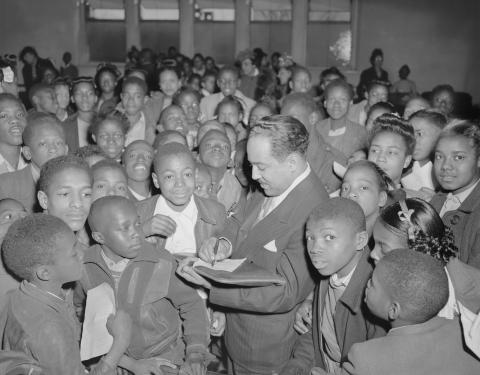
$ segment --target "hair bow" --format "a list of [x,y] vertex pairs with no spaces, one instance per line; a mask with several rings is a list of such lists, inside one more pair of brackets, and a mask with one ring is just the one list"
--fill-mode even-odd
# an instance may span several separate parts
[[407,235],[408,233],[408,238],[413,241],[415,238],[416,230],[416,226],[412,223],[411,218],[412,214],[414,213],[414,209],[408,209],[407,205],[404,199],[399,202],[401,210],[399,211],[398,212],[398,216],[401,222],[407,222],[408,226]]

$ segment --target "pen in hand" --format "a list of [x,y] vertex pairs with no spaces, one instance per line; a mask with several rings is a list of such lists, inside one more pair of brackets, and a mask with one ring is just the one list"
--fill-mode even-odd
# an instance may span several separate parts
[[213,253],[213,258],[211,264],[212,268],[215,264],[215,259],[217,255],[219,244],[219,239],[217,238],[214,246]]

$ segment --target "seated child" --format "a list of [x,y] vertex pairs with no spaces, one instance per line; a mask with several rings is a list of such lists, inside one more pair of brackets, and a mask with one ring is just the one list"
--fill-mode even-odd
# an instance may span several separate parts
[[410,165],[415,144],[414,131],[412,126],[406,121],[392,114],[384,114],[375,120],[374,127],[370,136],[370,144],[368,152],[368,160],[376,164],[389,176],[393,183],[393,189],[398,189],[398,194],[404,196],[405,194],[401,189],[401,177],[404,169]]
[[400,79],[394,83],[392,85],[390,89],[391,94],[394,96],[393,102],[400,107],[404,107],[407,102],[414,96],[417,94],[417,91],[415,82],[407,78],[410,74],[410,70],[409,66],[405,64],[400,67],[398,74]]
[[174,105],[172,104],[164,109],[161,114],[159,124],[157,127],[158,133],[167,130],[173,130],[178,132],[182,134],[187,140],[188,144],[191,149],[194,147],[194,143],[196,136],[196,132],[190,132],[189,129],[184,111],[180,106]]
[[378,102],[370,107],[368,112],[367,114],[367,118],[365,128],[366,126],[367,133],[371,133],[373,129],[374,121],[380,116],[386,113],[393,113],[394,109],[393,105],[387,102]]
[[100,115],[106,115],[114,111],[119,99],[115,92],[118,79],[120,77],[120,73],[118,69],[115,65],[108,63],[104,64],[101,64],[97,67],[97,71],[95,75],[95,81],[96,85],[99,89],[100,93],[95,110]]
[[240,101],[232,96],[227,96],[223,98],[217,106],[215,113],[217,120],[221,123],[228,123],[232,125],[235,129],[239,140],[243,139],[247,137],[247,132],[245,127],[242,121],[243,119],[243,109]]
[[194,194],[200,197],[207,199],[216,199],[216,198],[213,192],[213,187],[212,178],[208,169],[205,165],[200,163],[196,163],[195,168],[195,187]]
[[385,82],[379,81],[373,81],[369,86],[365,94],[366,99],[356,104],[352,105],[349,109],[348,118],[352,121],[361,125],[366,125],[367,114],[371,106],[379,102],[388,102],[388,97],[389,89]]
[[11,94],[3,93],[0,96],[0,174],[18,171],[28,166],[21,153],[22,139],[22,134],[26,126],[27,121],[25,108],[19,99]]
[[402,177],[401,182],[403,187],[412,191],[409,195],[414,195],[417,190],[419,194],[417,196],[427,201],[429,201],[435,192],[435,185],[433,177],[433,165],[432,161],[435,145],[442,129],[446,126],[447,120],[445,116],[439,112],[428,110],[420,110],[411,115],[408,122],[413,126],[415,133],[415,147],[413,153],[413,165],[409,172]]
[[329,118],[323,120],[316,124],[316,129],[326,142],[344,154],[347,159],[355,152],[367,148],[367,133],[364,127],[349,120],[347,116],[353,97],[353,91],[350,85],[342,79],[333,81],[326,87],[324,95],[325,99],[324,104],[326,108]]
[[110,285],[115,292],[117,305],[129,313],[135,327],[126,353],[129,358],[122,366],[136,373],[151,373],[146,371],[148,364],[155,365],[156,360],[163,359],[180,368],[180,372],[200,374],[207,358],[208,332],[208,320],[204,303],[197,294],[195,290],[179,279],[175,273],[176,265],[174,258],[164,250],[156,249],[145,240],[134,203],[122,197],[112,196],[101,198],[94,202],[88,219],[92,234],[97,244],[88,249],[84,257],[85,273],[76,292],[77,301],[81,301],[87,291],[103,283]]
[[93,79],[90,77],[79,77],[72,82],[72,94],[71,101],[75,104],[77,111],[63,122],[67,143],[69,147],[69,152],[74,153],[78,148],[90,144],[88,129],[95,115],[95,105],[97,101],[96,89]]
[[125,139],[129,126],[128,120],[125,117],[118,114],[111,114],[103,116],[97,116],[90,126],[89,131],[92,136],[93,141],[99,146],[107,157],[115,161],[120,162],[125,145]]
[[151,176],[151,172],[154,155],[154,150],[147,141],[137,140],[128,145],[123,154],[123,163],[127,176],[128,189],[131,195],[139,202],[152,196]]
[[125,79],[122,85],[121,102],[129,123],[129,128],[126,134],[125,142],[125,146],[127,146],[135,140],[144,140],[150,143],[153,143],[155,131],[155,123],[148,122],[143,110],[148,89],[145,81],[133,76]]
[[258,123],[258,121],[264,117],[269,116],[275,114],[275,111],[268,105],[264,103],[257,103],[252,109],[250,113],[250,116],[248,120],[248,127],[250,128],[254,126]]
[[[480,362],[465,350],[458,318],[449,320],[436,316],[448,299],[448,280],[441,263],[428,255],[403,249],[397,249],[386,255],[377,265],[365,292],[365,301],[370,311],[376,316],[390,323],[392,329],[385,337],[373,339],[366,342],[353,345],[348,356],[348,362],[344,362],[342,374],[363,374],[367,375],[386,374],[398,375],[403,374],[474,374],[480,372]],[[311,374],[322,374],[313,370]]]
[[434,164],[433,166],[435,177],[443,191],[433,196],[431,204],[439,213],[444,223],[452,229],[455,237],[455,243],[459,250],[459,259],[475,267],[480,268],[480,221],[480,187],[479,183],[480,174],[479,170],[480,160],[480,131],[477,125],[467,121],[446,128],[441,132],[435,148]]
[[351,200],[344,198],[333,198],[321,204],[314,210],[307,221],[306,232],[307,248],[312,264],[323,277],[315,290],[313,305],[313,321],[311,332],[302,336],[302,340],[313,340],[315,364],[332,373],[339,370],[341,366],[347,359],[347,355],[352,345],[376,337],[384,336],[385,332],[376,320],[366,311],[363,299],[363,292],[371,275],[373,268],[369,261],[368,239],[365,217],[360,206]]
[[80,148],[74,153],[74,155],[79,157],[85,161],[86,161],[89,166],[90,167],[91,167],[95,164],[101,160],[107,159],[107,157],[99,146],[95,145],[88,145]]
[[[12,223],[21,218],[25,217],[27,213],[24,207],[17,201],[13,199],[8,198],[0,200],[0,246],[6,234]],[[19,284],[19,280],[6,270],[4,264],[3,260],[0,260],[0,311],[2,311],[7,301],[7,292],[18,288]]]
[[70,93],[70,87],[67,81],[61,78],[59,78],[54,81],[53,86],[56,99],[57,103],[57,108],[56,115],[58,119],[62,122],[68,118],[71,113],[70,102],[71,102]]
[[34,113],[29,116],[26,127],[23,133],[23,153],[26,159],[31,161],[29,167],[17,171],[4,174],[0,180],[0,199],[11,198],[18,201],[30,212],[38,209],[36,195],[36,185],[40,175],[40,169],[44,163],[53,158],[67,153],[68,148],[65,142],[65,135],[62,126],[59,121],[55,116],[42,113]]
[[104,196],[122,196],[128,199],[130,198],[130,194],[127,183],[127,175],[123,166],[112,160],[102,160],[93,165],[91,169],[93,179],[92,188],[92,197],[91,195],[92,202]]
[[429,109],[431,108],[430,103],[424,98],[420,96],[417,96],[412,98],[406,103],[403,115],[403,119],[408,120],[412,114],[420,110]]
[[195,255],[205,241],[221,233],[226,220],[225,209],[218,203],[212,200],[193,195],[195,188],[195,164],[191,152],[184,146],[177,143],[169,143],[158,149],[154,161],[153,183],[161,191],[161,195],[156,195],[137,204],[138,210],[145,235],[156,242],[158,248],[165,249],[174,254],[183,254]]
[[168,143],[176,142],[188,147],[188,145],[186,137],[182,134],[177,131],[173,130],[166,130],[157,134],[153,146],[154,150],[158,150],[158,148]]
[[73,155],[68,155],[64,156],[60,156],[46,162],[41,171],[38,183],[38,191],[37,195],[40,206],[43,208],[44,212],[57,217],[63,220],[77,236],[79,243],[85,246],[89,246],[89,239],[84,228],[90,208],[92,197],[92,177],[90,169],[85,161]]
[[179,72],[175,68],[171,67],[165,67],[160,70],[159,75],[159,85],[161,90],[165,96],[162,110],[171,105],[174,96],[178,91],[182,85]]
[[212,177],[213,185],[213,189],[218,201],[224,205],[226,212],[230,211],[230,209],[238,204],[242,190],[242,188],[235,176],[228,172],[227,168],[229,164],[231,154],[230,143],[226,135],[220,131],[212,130],[205,134],[199,145],[199,156],[200,160],[208,169]]
[[[76,245],[75,236],[67,225],[58,218],[43,214],[34,214],[16,221],[9,229],[3,243],[2,252],[6,267],[22,280],[20,288],[11,294],[2,315],[0,330],[2,338],[1,350],[18,350],[39,362],[45,374],[54,375],[82,375],[86,372],[80,360],[79,342],[81,330],[73,308],[71,290],[61,288],[64,284],[79,280],[82,274],[82,263]],[[118,310],[115,316],[108,319],[107,327],[113,338],[112,348],[88,374],[94,375],[106,374],[113,375],[120,360],[130,343],[131,327],[131,320],[125,312]]]
[[37,83],[31,87],[29,91],[29,95],[30,103],[32,103],[33,109],[31,113],[35,112],[39,112],[49,114],[56,115],[57,109],[57,103],[54,90],[50,85],[43,83]]

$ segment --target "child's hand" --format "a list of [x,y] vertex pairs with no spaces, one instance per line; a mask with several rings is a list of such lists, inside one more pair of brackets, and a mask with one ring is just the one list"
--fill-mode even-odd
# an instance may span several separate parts
[[198,252],[198,257],[206,262],[211,263],[215,260],[215,261],[219,261],[228,258],[231,254],[231,244],[225,239],[219,239],[218,248],[215,256],[214,254],[214,250],[217,239],[216,237],[211,237],[203,242]]
[[161,358],[151,358],[149,359],[145,359],[137,360],[134,366],[133,371],[135,375],[164,375],[160,367],[165,366],[174,369],[178,367],[168,360]]
[[143,230],[146,236],[157,235],[168,237],[174,233],[176,229],[176,222],[168,216],[158,214],[143,223]]
[[211,289],[211,284],[204,278],[195,272],[193,268],[193,263],[198,259],[191,257],[186,257],[180,261],[178,266],[176,272],[179,276],[192,283],[196,285],[201,286],[207,289]]
[[205,364],[204,355],[199,353],[192,353],[187,356],[185,363],[181,366],[179,371],[179,375],[206,375],[206,368]]
[[211,315],[210,332],[211,336],[218,337],[222,335],[225,329],[226,322],[226,318],[224,313],[217,311],[211,311]]
[[300,306],[297,311],[295,317],[294,329],[299,333],[303,334],[307,333],[310,329],[312,322],[312,300],[306,299]]
[[119,344],[125,346],[125,350],[130,343],[131,332],[132,326],[132,322],[130,317],[128,313],[122,310],[118,310],[115,315],[110,315],[107,321],[107,328],[109,332],[114,338],[114,342],[118,342]]

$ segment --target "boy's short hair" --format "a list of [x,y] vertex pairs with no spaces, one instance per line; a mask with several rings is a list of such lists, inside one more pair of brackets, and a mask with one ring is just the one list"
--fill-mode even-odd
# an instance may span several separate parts
[[81,76],[72,80],[71,87],[71,95],[73,96],[78,85],[82,84],[83,83],[90,84],[95,91],[96,89],[96,87],[95,82],[93,77],[87,76]]
[[0,93],[0,103],[9,101],[10,102],[14,102],[18,104],[25,110],[25,108],[21,100],[12,94],[10,93]]
[[30,89],[28,93],[29,100],[32,104],[33,102],[33,98],[43,91],[52,91],[53,93],[53,88],[51,85],[41,82],[33,85]]
[[173,142],[175,143],[168,143],[157,149],[154,160],[154,169],[156,170],[163,159],[170,156],[185,155],[192,159],[193,164],[194,162],[194,158],[191,152],[188,147],[183,145],[179,143]]
[[343,79],[339,78],[330,82],[326,87],[324,93],[324,97],[327,98],[332,90],[336,88],[340,88],[346,91],[349,97],[351,101],[354,97],[354,93],[352,88],[350,84]]
[[87,145],[82,147],[81,147],[73,154],[76,156],[84,160],[85,160],[90,157],[94,156],[98,156],[102,157],[107,158],[107,156],[104,152],[99,146],[95,145]]
[[472,146],[475,150],[476,157],[480,157],[480,127],[473,122],[467,120],[453,125],[447,125],[444,130],[440,134],[436,144],[443,138],[452,137],[462,136],[468,138]]
[[424,109],[418,111],[414,113],[409,117],[409,121],[413,120],[414,119],[422,119],[427,121],[433,125],[440,129],[444,129],[447,123],[447,117],[442,113],[436,110],[432,109]]
[[336,197],[325,201],[319,205],[313,210],[308,219],[308,223],[317,223],[324,220],[339,220],[346,223],[357,233],[361,232],[366,230],[366,221],[364,212],[358,203],[350,199],[340,197]]
[[383,114],[374,120],[374,125],[370,137],[370,143],[379,134],[385,132],[393,133],[401,136],[404,140],[407,150],[406,155],[413,155],[413,150],[415,146],[415,138],[413,126],[403,119],[394,114],[387,113]]
[[168,143],[168,138],[172,136],[176,136],[181,137],[184,141],[184,145],[188,145],[186,138],[183,134],[175,130],[165,130],[161,132],[156,135],[153,146],[154,150],[157,150],[158,148],[163,146]]
[[62,77],[58,77],[53,81],[52,86],[55,88],[59,86],[63,86],[67,88],[70,93],[70,85],[68,81],[64,78]]
[[124,176],[127,181],[128,177],[125,168],[119,163],[113,160],[109,159],[103,159],[94,164],[91,168],[91,171],[92,175],[98,170],[103,168],[107,168],[120,171]]
[[297,105],[303,107],[307,111],[309,115],[313,113],[319,113],[320,111],[312,96],[306,93],[296,92],[292,92],[285,96],[282,104],[282,108],[292,105]]
[[92,174],[90,169],[86,161],[74,155],[65,155],[56,157],[46,162],[42,167],[40,173],[40,177],[38,181],[38,190],[46,193],[49,188],[54,176],[63,171],[71,168],[78,169],[85,171],[89,176],[92,182]]
[[102,232],[102,225],[106,222],[103,220],[99,220],[99,217],[107,211],[107,217],[112,216],[120,207],[124,206],[128,206],[136,212],[135,204],[130,200],[124,197],[120,196],[106,196],[98,199],[93,202],[91,206],[90,211],[88,218],[88,223],[92,231]]
[[103,122],[108,121],[114,121],[118,122],[122,131],[124,135],[128,132],[130,126],[127,116],[117,111],[108,114],[95,116],[88,130],[89,134],[97,135],[100,128]]
[[231,105],[236,107],[239,114],[243,115],[244,112],[243,107],[240,101],[232,95],[228,95],[223,98],[216,106],[214,114],[217,116],[221,107],[225,105]]
[[229,65],[225,65],[220,69],[218,73],[217,77],[219,80],[221,76],[226,73],[233,73],[236,77],[238,80],[240,77],[240,75],[238,70],[236,67]]
[[65,133],[61,123],[59,119],[54,115],[45,113],[37,112],[33,112],[27,116],[27,124],[22,134],[23,141],[26,146],[31,146],[34,140],[35,132],[37,129],[45,126],[49,126],[56,129],[64,140],[66,140]]
[[130,76],[123,80],[122,85],[122,92],[124,92],[126,87],[129,85],[134,85],[138,86],[143,92],[146,96],[148,92],[148,87],[145,81],[137,77],[131,76]]
[[175,93],[172,99],[172,104],[182,107],[180,102],[182,97],[186,95],[193,95],[197,98],[198,102],[200,102],[202,97],[200,93],[196,90],[193,89],[189,87],[184,87]]
[[181,75],[181,74],[177,68],[173,66],[164,66],[159,70],[158,75],[159,78],[161,74],[167,71],[170,71],[174,73],[180,81]]
[[372,80],[368,85],[367,89],[367,93],[370,93],[376,86],[380,86],[384,87],[388,92],[389,88],[389,82],[382,81],[378,80]]
[[382,286],[388,291],[392,300],[399,303],[401,307],[401,318],[410,322],[418,324],[423,323],[437,315],[447,302],[449,291],[447,274],[441,262],[428,255],[406,249],[398,249],[390,252],[383,257],[375,268],[380,273]]
[[295,76],[296,76],[302,73],[305,73],[309,78],[311,81],[311,74],[308,68],[301,66],[298,65],[293,68],[292,73],[291,80],[294,80]]
[[320,79],[321,81],[325,79],[328,75],[337,75],[340,79],[344,79],[345,81],[345,77],[344,75],[337,67],[333,66],[332,67],[325,69],[320,73]]
[[455,96],[455,92],[452,86],[448,84],[442,84],[435,86],[432,90],[432,91],[431,95],[432,99],[437,95],[442,92],[446,92],[450,94],[452,97],[453,99]]
[[2,255],[5,265],[14,275],[23,280],[31,281],[34,276],[36,267],[42,265],[47,265],[52,264],[54,255],[58,248],[57,240],[60,235],[67,233],[71,233],[71,230],[64,221],[56,217],[46,214],[40,213],[36,213],[20,219],[14,222],[9,229],[3,241],[2,248]]

